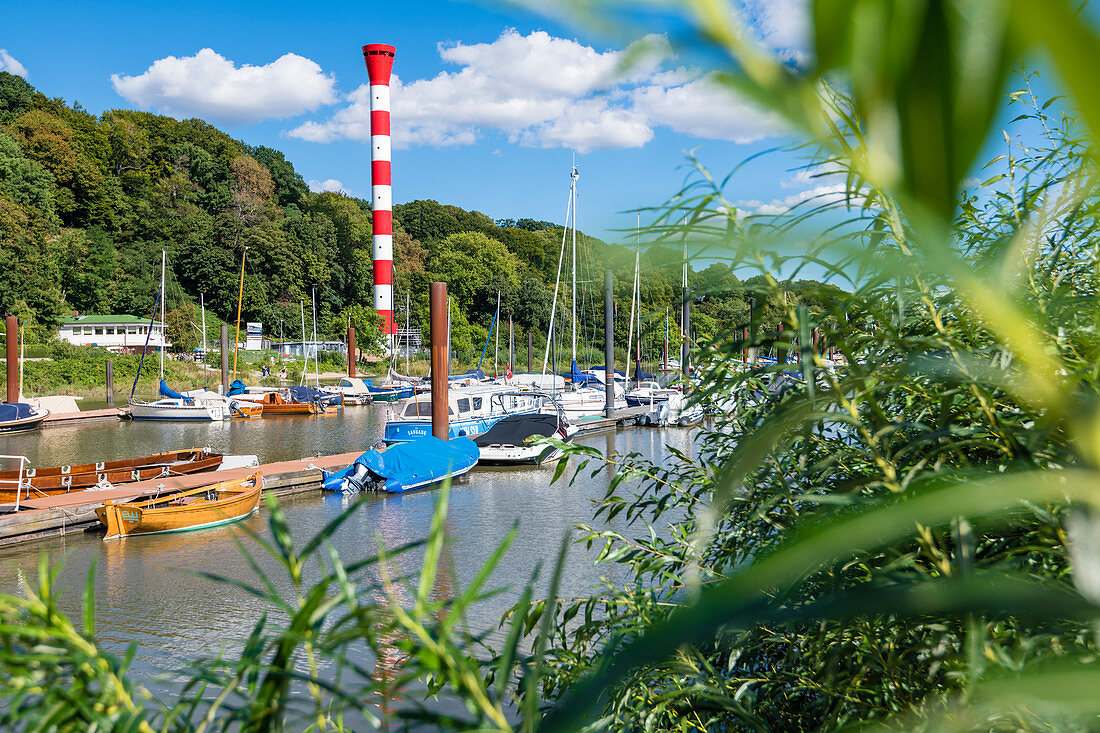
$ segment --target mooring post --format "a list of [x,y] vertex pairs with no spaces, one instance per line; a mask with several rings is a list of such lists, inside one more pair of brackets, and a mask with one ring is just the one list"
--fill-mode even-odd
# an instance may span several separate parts
[[[748,343],[754,344],[756,337],[755,311],[756,305],[756,298],[750,298],[749,307],[749,330]],[[750,344],[748,351],[750,366],[755,367],[757,359],[758,348]]]
[[[686,381],[690,377],[689,354],[690,314],[690,297],[689,288],[685,286],[682,291],[683,302],[682,307],[682,319],[683,331],[682,335],[683,341],[681,349],[681,365],[683,375]],[[687,389],[687,385],[685,382],[685,393]]]
[[532,354],[533,338],[532,333],[529,329],[528,333],[527,356],[527,373],[532,373]]
[[508,371],[514,371],[514,326],[511,313],[509,316],[509,337],[508,360]]
[[604,295],[605,315],[605,327],[604,331],[605,339],[604,349],[605,353],[605,417],[614,418],[615,389],[613,311],[614,307],[613,298],[613,274],[609,268],[605,273],[605,290]]
[[349,326],[347,335],[348,345],[348,376],[352,378],[356,377],[356,335],[354,327]]
[[222,388],[221,393],[224,395],[228,394],[229,388],[229,373],[228,346],[229,342],[228,337],[228,325],[224,323],[221,325],[220,340],[221,368],[221,383]]
[[432,417],[432,436],[444,440],[449,440],[449,397],[448,393],[449,357],[449,349],[447,327],[447,284],[442,282],[432,282],[430,286],[430,341]]
[[7,403],[15,403],[19,401],[19,389],[18,338],[18,320],[16,316],[7,316],[6,321],[6,365]]
[[106,373],[106,402],[110,405],[114,403],[113,369],[113,361],[106,361],[105,367]]
[[776,347],[776,359],[777,365],[781,370],[786,363],[787,356],[787,352],[782,345],[782,340],[784,328],[784,323],[780,321],[777,328]]

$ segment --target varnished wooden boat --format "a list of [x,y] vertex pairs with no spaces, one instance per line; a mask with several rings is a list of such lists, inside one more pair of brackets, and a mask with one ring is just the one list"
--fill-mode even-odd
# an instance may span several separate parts
[[299,403],[286,401],[281,395],[275,392],[264,394],[261,403],[264,416],[273,415],[291,415],[316,414],[324,411],[323,407],[313,402]]
[[150,534],[185,531],[215,526],[240,520],[257,510],[263,484],[262,473],[258,472],[247,477],[201,487],[143,501],[119,502],[108,501],[96,511],[98,519],[108,528],[105,540],[141,534]]
[[[223,454],[194,449],[166,452],[140,458],[111,461],[99,463],[27,469],[22,476],[23,488],[20,493],[23,499],[59,494],[91,487],[103,480],[115,485],[165,476],[190,474],[218,469],[223,459]],[[13,486],[20,477],[18,471],[0,471],[0,503],[16,502],[16,490],[6,486]]]

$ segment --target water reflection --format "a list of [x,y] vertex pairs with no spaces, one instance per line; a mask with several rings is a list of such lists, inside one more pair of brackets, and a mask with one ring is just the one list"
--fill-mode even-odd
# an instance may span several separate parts
[[[272,610],[251,594],[199,575],[207,572],[253,584],[257,579],[237,548],[240,541],[282,593],[291,589],[276,561],[249,539],[239,524],[193,532],[102,541],[102,534],[84,534],[4,549],[0,592],[18,592],[18,576],[35,577],[39,552],[45,552],[51,564],[64,563],[58,582],[68,590],[58,604],[75,618],[79,617],[81,589],[92,562],[96,563],[97,638],[111,652],[121,654],[132,641],[139,646],[132,670],[148,676],[179,668],[187,660],[217,653],[225,646],[231,655],[263,612]],[[447,599],[466,587],[515,523],[519,528],[516,539],[485,587],[507,589],[470,609],[470,630],[489,631],[490,644],[504,636],[497,626],[501,615],[513,605],[538,564],[545,565],[534,592],[544,595],[561,537],[577,522],[592,522],[593,502],[603,497],[612,474],[608,471],[583,471],[572,485],[565,479],[551,485],[554,466],[523,470],[478,468],[456,483],[451,490],[445,549],[432,585],[433,599]],[[294,418],[202,426],[124,423],[48,430],[14,451],[30,453],[36,462],[56,464],[131,456],[180,446],[208,444],[227,452],[258,454],[263,461],[356,450],[380,438],[385,409],[349,407],[342,418]],[[380,542],[389,554],[410,543],[426,540],[439,492],[428,491],[402,495],[366,496],[360,509],[333,536],[330,542],[346,565],[376,554]],[[660,461],[667,444],[690,454],[693,430],[631,428],[580,438],[579,443],[622,454],[635,451]],[[337,495],[310,495],[283,500],[283,510],[299,546],[345,509],[347,500]],[[566,559],[561,595],[573,598],[600,584],[602,576],[616,572],[617,566],[596,565],[581,545],[574,545]],[[405,576],[415,583],[424,549],[389,556],[391,577]],[[403,660],[397,652],[378,661],[381,675],[398,675]],[[242,523],[259,534],[269,534],[264,510]],[[613,527],[629,536],[649,533],[627,527],[620,514]],[[363,573],[368,584],[382,580],[375,567]]]

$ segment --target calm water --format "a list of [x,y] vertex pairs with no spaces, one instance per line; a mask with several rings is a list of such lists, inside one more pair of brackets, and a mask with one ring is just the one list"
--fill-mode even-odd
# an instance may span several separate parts
[[[262,602],[234,588],[198,577],[193,572],[212,572],[251,582],[253,575],[234,544],[241,531],[231,526],[186,533],[161,535],[105,542],[100,534],[86,533],[0,550],[0,592],[17,592],[21,577],[33,582],[40,553],[46,553],[51,564],[63,563],[59,583],[68,589],[60,605],[75,618],[79,616],[81,588],[93,561],[96,565],[97,637],[108,649],[121,653],[131,641],[139,645],[133,671],[147,676],[179,668],[184,661],[216,652],[243,639],[266,607]],[[592,500],[602,497],[612,473],[606,468],[593,477],[589,468],[572,486],[563,481],[550,485],[553,469],[476,469],[452,488],[443,563],[435,584],[435,594],[446,597],[465,588],[514,523],[518,526],[518,536],[488,585],[509,590],[476,606],[471,619],[472,628],[495,629],[502,612],[512,605],[538,563],[552,564],[563,534],[575,523],[592,521]],[[215,424],[132,423],[128,421],[70,428],[50,428],[34,434],[0,438],[2,452],[27,455],[33,465],[59,465],[136,456],[172,448],[208,446],[225,453],[256,454],[262,463],[314,455],[363,450],[380,441],[387,411],[385,406],[349,407],[334,415],[236,420]],[[342,527],[332,543],[346,563],[375,553],[379,541],[391,549],[426,537],[438,492],[424,491],[405,495],[370,496],[360,512]],[[659,459],[667,444],[689,453],[694,430],[630,428],[581,438],[583,444],[618,453],[636,452]],[[301,544],[346,506],[344,497],[312,495],[284,500],[284,508],[295,537]],[[565,570],[562,596],[575,596],[600,583],[601,574],[614,572],[614,566],[596,566],[580,544],[571,549]],[[394,560],[400,570],[412,573],[419,568],[417,552]],[[263,511],[245,521],[251,528],[264,533],[267,519]],[[257,554],[261,566],[278,580],[275,563]],[[615,528],[641,536],[645,528],[628,529],[620,521]]]

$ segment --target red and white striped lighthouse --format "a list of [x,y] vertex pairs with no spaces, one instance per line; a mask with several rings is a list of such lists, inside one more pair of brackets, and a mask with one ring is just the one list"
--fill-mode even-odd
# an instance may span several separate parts
[[390,112],[390,77],[395,54],[395,47],[383,44],[370,44],[362,47],[370,84],[371,142],[374,301],[376,309],[383,320],[383,333],[387,334],[391,349],[396,328],[393,316],[392,194],[391,177]]

